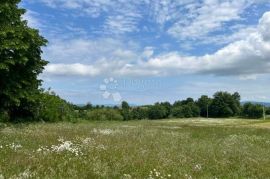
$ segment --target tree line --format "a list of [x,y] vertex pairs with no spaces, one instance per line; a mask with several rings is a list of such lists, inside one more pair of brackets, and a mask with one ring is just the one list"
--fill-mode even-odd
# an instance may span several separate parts
[[94,106],[89,103],[89,104],[82,107],[76,107],[77,112],[81,118],[89,120],[103,120],[107,119],[112,120],[137,120],[148,119],[153,120],[157,119],[180,118],[194,118],[198,117],[211,118],[227,118],[231,117],[254,118],[262,118],[264,114],[270,115],[270,108],[265,108],[265,111],[263,106],[259,104],[247,103],[241,105],[240,100],[241,98],[238,92],[231,94],[228,92],[216,92],[213,97],[209,97],[205,95],[201,96],[199,99],[195,100],[192,98],[188,98],[184,100],[175,101],[174,103],[166,102],[158,102],[153,105],[136,106],[134,107],[130,106],[126,101],[123,101],[121,105],[112,107],[98,106]]

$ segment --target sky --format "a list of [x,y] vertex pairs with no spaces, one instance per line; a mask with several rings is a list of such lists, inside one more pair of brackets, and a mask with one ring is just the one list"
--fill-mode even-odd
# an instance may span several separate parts
[[83,104],[89,102],[96,104],[119,104],[123,99],[132,104],[151,104],[158,101],[167,101],[171,102],[189,97],[197,98],[204,94],[211,96],[217,91],[240,92],[243,101],[253,101],[270,102],[270,0],[132,0],[22,0],[19,6],[27,9],[27,13],[23,17],[31,27],[39,29],[41,34],[50,42],[44,47],[42,57],[50,62],[40,76],[43,81],[43,88],[50,88],[63,98],[75,104]]

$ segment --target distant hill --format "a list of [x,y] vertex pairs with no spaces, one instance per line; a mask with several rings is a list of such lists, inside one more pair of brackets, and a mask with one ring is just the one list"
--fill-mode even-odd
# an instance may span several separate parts
[[270,103],[264,102],[248,101],[244,101],[240,103],[243,104],[247,103],[258,104],[263,105],[269,107],[270,107]]

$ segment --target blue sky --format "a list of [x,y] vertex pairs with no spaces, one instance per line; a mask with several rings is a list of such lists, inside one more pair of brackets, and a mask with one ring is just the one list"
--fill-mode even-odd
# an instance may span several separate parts
[[44,48],[43,58],[50,62],[41,76],[44,88],[50,87],[58,94],[69,101],[79,104],[89,102],[96,104],[117,104],[119,100],[125,100],[134,104],[147,104],[159,101],[173,101],[190,97],[196,98],[203,94],[211,95],[217,91],[225,90],[230,92],[239,91],[242,96],[242,100],[263,101],[270,101],[270,29],[270,0],[159,0],[139,0],[133,1],[119,0],[23,0],[20,6],[28,10],[24,17],[31,27],[38,28],[43,36],[49,40],[48,46]]

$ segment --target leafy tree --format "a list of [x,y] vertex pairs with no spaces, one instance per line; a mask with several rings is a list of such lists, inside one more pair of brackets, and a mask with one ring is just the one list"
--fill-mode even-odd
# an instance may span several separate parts
[[240,110],[240,97],[237,96],[237,93],[236,93],[232,95],[230,93],[226,92],[218,92],[214,94],[214,98],[210,106],[210,112],[211,116],[216,117],[229,117],[234,116],[239,114]]
[[266,108],[266,114],[269,115],[270,115],[270,107]]
[[170,103],[168,102],[161,102],[160,105],[164,107],[166,111],[166,115],[165,118],[168,118],[171,113],[171,109],[172,107]]
[[173,106],[172,112],[172,116],[178,118],[184,118],[184,116],[183,107],[181,106],[175,106],[174,108]]
[[121,105],[121,109],[122,107],[121,112],[121,113],[125,121],[126,120],[130,120],[131,119],[130,112],[130,108],[129,104],[125,101],[123,101]]
[[31,110],[26,107],[29,103],[33,103],[34,97],[37,92],[41,82],[37,77],[42,71],[47,62],[40,57],[42,52],[41,47],[46,45],[47,41],[41,36],[40,36],[38,31],[27,26],[27,21],[22,20],[22,16],[25,12],[25,10],[18,7],[19,0],[2,0],[0,3],[0,75],[0,111],[7,111],[11,118],[24,117],[21,115],[32,115]]
[[136,107],[132,109],[131,114],[131,118],[134,119],[140,120],[145,119],[149,118],[148,117],[148,113],[147,108],[143,107]]
[[263,116],[263,106],[259,104],[245,103],[243,106],[242,112],[242,116],[248,118],[262,118]]
[[182,106],[183,105],[186,105],[191,103],[192,105],[194,103],[194,99],[192,98],[188,98],[185,100],[181,101]]
[[173,105],[173,107],[178,107],[182,105],[182,101],[175,101]]
[[159,104],[154,104],[156,105],[151,106],[149,109],[148,113],[149,119],[164,119],[166,116],[166,108],[163,106]]
[[93,105],[89,102],[82,108],[85,110],[92,110],[93,109]]
[[207,113],[209,113],[209,112],[208,110],[210,105],[212,101],[212,99],[205,95],[203,95],[198,99],[197,104],[199,106],[200,110],[200,115],[203,117],[207,117]]

